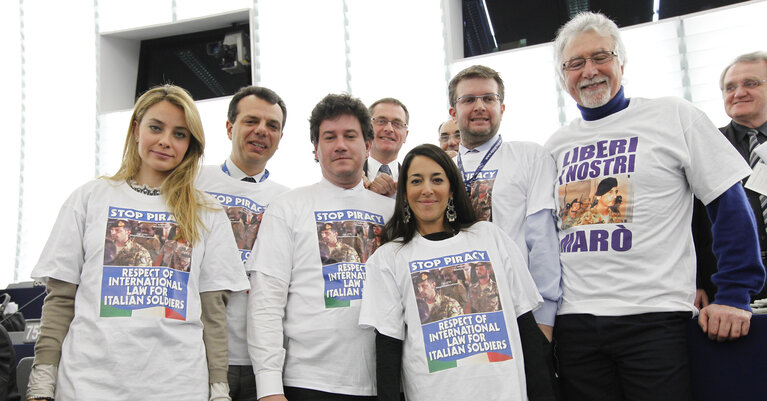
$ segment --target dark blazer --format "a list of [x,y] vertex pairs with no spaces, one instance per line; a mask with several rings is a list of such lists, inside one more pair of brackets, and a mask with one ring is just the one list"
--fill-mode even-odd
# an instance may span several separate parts
[[[716,287],[711,281],[711,275],[717,272],[717,261],[712,250],[712,241],[711,222],[706,211],[705,207],[699,199],[695,198],[692,225],[693,238],[695,245],[697,264],[697,287],[705,290],[711,301],[716,291]],[[765,256],[767,252],[767,233],[762,215],[759,194],[746,188],[745,191],[750,205],[755,214],[763,263],[767,264]],[[727,139],[747,162],[749,157],[749,149],[748,138],[737,133],[732,123],[719,129]],[[767,298],[767,285],[760,293],[753,297],[751,300]],[[745,184],[747,178],[742,181]]]

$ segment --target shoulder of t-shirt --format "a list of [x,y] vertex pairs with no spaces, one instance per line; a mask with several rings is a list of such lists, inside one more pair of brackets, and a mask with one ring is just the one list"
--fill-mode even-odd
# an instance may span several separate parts
[[538,143],[529,141],[511,141],[507,142],[504,142],[504,146],[509,149],[516,154],[520,156],[532,157],[543,157],[541,156],[549,157],[550,153],[544,146]]
[[103,191],[107,191],[118,188],[123,182],[110,179],[106,177],[99,177],[91,180],[81,185],[71,192],[69,199],[70,201],[74,201],[78,199],[84,200]]
[[197,189],[197,193],[199,202],[202,207],[201,210],[204,211],[211,211],[216,212],[224,209],[221,205],[213,196],[202,190]]
[[291,188],[287,186],[272,180],[267,180],[261,184],[266,184],[270,186],[270,190],[272,191],[276,194],[283,194],[291,190]]
[[273,198],[269,205],[268,210],[283,207],[291,208],[293,204],[300,203],[298,204],[304,203],[311,197],[318,193],[321,189],[317,183],[299,187],[292,189],[290,189],[279,184],[275,184],[280,185],[281,189],[284,189],[280,194]]

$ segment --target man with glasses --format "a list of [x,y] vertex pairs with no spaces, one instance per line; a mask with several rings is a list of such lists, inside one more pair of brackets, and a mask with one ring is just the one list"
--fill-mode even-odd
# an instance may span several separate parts
[[612,177],[621,189],[622,222],[606,221],[596,224],[578,225],[559,231],[563,295],[556,322],[555,337],[560,382],[568,400],[691,400],[686,338],[687,321],[698,312],[693,304],[695,293],[695,263],[690,229],[693,193],[705,203],[715,225],[714,244],[720,263],[720,272],[714,277],[721,289],[713,303],[700,311],[699,325],[710,338],[722,341],[747,335],[750,321],[749,294],[761,289],[765,275],[759,254],[753,217],[739,181],[751,172],[740,156],[731,148],[704,114],[684,100],[673,98],[647,99],[625,97],[621,82],[627,55],[616,24],[603,15],[589,12],[577,15],[560,29],[554,44],[557,74],[561,85],[577,103],[582,117],[557,130],[544,146],[552,152],[558,169],[555,192],[563,199],[569,193],[587,190]]
[[[545,303],[530,316],[519,317],[523,320],[529,318],[533,329],[529,332],[538,342],[528,343],[524,329],[529,322],[519,321],[525,355],[531,352],[542,353],[547,362],[551,362],[551,339],[556,311],[561,294],[560,286],[561,272],[558,254],[558,243],[552,214],[554,206],[552,184],[556,178],[554,163],[549,153],[540,145],[529,142],[503,142],[499,129],[504,109],[504,82],[496,71],[486,66],[475,65],[461,71],[449,82],[450,115],[460,131],[461,144],[455,159],[475,208],[478,218],[490,220],[496,224],[518,244],[528,264],[530,272]],[[548,366],[531,366],[536,358],[525,358],[529,399],[553,399],[553,362]],[[545,339],[536,329],[536,322]]]
[[459,149],[460,141],[461,143],[460,131],[454,121],[450,118],[441,124],[438,128],[440,147],[451,157],[456,157]]
[[363,168],[365,176],[369,182],[368,189],[380,194],[391,197],[395,194],[399,169],[399,165],[397,161],[398,153],[407,138],[408,133],[409,113],[405,105],[395,98],[383,98],[373,103],[369,108],[375,136],[370,148],[370,156],[366,161]]
[[[766,162],[753,153],[753,148],[767,140],[767,52],[757,51],[739,56],[724,69],[720,78],[720,85],[726,113],[732,120],[727,126],[719,128],[725,137],[747,162],[753,167],[759,162]],[[706,301],[713,296],[716,288],[711,282],[711,276],[718,271],[717,262],[711,248],[711,224],[701,203],[696,200],[693,218],[693,235],[695,239],[699,287],[707,290],[709,294],[704,297]],[[746,187],[745,191],[750,205],[755,215],[763,264],[767,261],[767,225],[764,217],[767,210],[767,198]],[[767,298],[767,288],[763,288],[761,292],[752,296],[752,300]],[[744,186],[747,180],[743,180]]]

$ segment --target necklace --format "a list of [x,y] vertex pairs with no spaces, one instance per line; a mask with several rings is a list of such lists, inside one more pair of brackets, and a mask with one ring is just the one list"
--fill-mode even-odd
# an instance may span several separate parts
[[152,188],[146,185],[139,186],[133,179],[127,182],[131,188],[138,193],[150,196],[160,196],[160,188]]

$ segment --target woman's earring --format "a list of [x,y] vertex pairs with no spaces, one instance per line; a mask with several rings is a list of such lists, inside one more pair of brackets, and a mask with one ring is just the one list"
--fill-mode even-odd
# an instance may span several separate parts
[[448,202],[445,214],[449,222],[453,222],[457,219],[457,214],[455,208],[453,197],[451,196],[448,201]]
[[403,212],[403,219],[404,223],[408,224],[411,218],[411,214],[410,209],[408,204],[406,202]]

